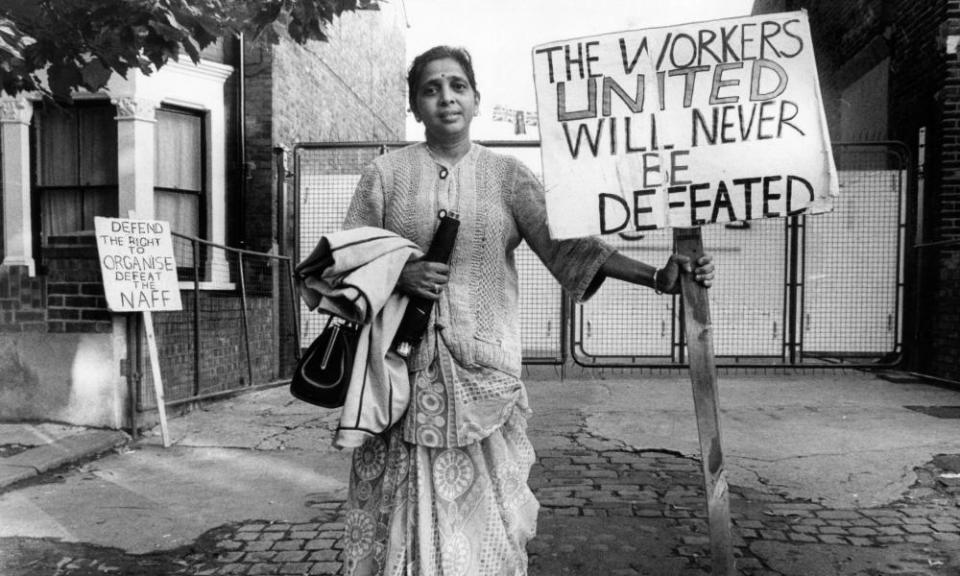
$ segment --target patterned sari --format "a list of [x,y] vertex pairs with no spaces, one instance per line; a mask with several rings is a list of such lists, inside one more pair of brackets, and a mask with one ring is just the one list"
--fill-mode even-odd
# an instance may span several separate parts
[[351,576],[520,576],[527,575],[526,542],[535,535],[538,504],[526,481],[536,456],[526,434],[526,393],[519,379],[482,367],[465,367],[456,362],[438,338],[436,359],[430,368],[411,375],[413,399],[403,422],[380,436],[370,438],[354,452],[347,507],[344,575]]

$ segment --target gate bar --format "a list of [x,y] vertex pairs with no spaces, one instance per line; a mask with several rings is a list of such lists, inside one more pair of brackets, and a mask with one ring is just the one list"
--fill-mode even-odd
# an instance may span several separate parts
[[245,282],[243,253],[238,253],[238,263],[240,284],[242,313],[242,321],[247,361],[248,382],[247,386],[253,386],[252,363],[247,313],[248,312]]
[[786,314],[788,315],[787,321],[789,344],[789,363],[793,365],[797,364],[798,344],[797,318],[798,314],[798,296],[801,285],[799,270],[799,220],[802,216],[788,216],[787,220],[788,240],[788,278],[789,294],[793,296],[787,298]]
[[194,396],[199,395],[201,388],[201,375],[200,371],[201,363],[201,342],[200,331],[201,327],[200,304],[200,292],[199,287],[200,283],[199,268],[200,254],[198,242],[191,242],[193,257],[193,270],[194,274],[193,279],[194,305],[194,329],[193,333],[194,337]]

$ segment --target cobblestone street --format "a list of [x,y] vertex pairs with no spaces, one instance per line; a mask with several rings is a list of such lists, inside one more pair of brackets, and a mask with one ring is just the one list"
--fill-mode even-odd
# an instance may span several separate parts
[[[530,481],[542,505],[538,536],[529,545],[531,576],[675,574],[689,576],[709,574],[709,541],[699,461],[656,451],[628,451],[610,442],[579,433],[571,436],[569,446],[541,450]],[[877,549],[878,554],[897,545],[903,549],[903,557],[890,562],[890,574],[948,574],[949,549],[960,547],[960,511],[956,488],[951,492],[918,486],[910,498],[889,507],[860,510],[832,510],[811,502],[792,501],[777,495],[746,491],[733,485],[730,496],[738,567],[743,575],[770,576],[781,574],[754,551],[776,543]],[[330,521],[297,525],[248,523],[236,527],[215,544],[221,551],[206,571],[213,574],[338,574],[341,559],[340,522]],[[334,516],[339,502],[319,504]],[[669,570],[652,573],[642,568],[652,564]]]
[[[558,433],[551,437],[533,435],[535,442],[549,446],[540,448],[530,481],[541,503],[539,534],[529,545],[531,576],[614,575],[709,575],[709,540],[698,460],[658,450],[631,450],[618,443],[589,435],[573,410],[551,425]],[[960,487],[935,482],[936,462],[917,472],[920,480],[904,499],[886,507],[863,509],[831,509],[818,504],[731,485],[731,504],[738,570],[744,575],[767,576],[794,572],[782,562],[808,563],[824,550],[856,549],[886,561],[888,572],[868,572],[852,568],[843,574],[957,574],[957,551],[960,547]],[[277,575],[338,575],[342,558],[342,525],[339,520],[342,501],[317,501],[309,504],[317,512],[314,521],[303,523],[268,522],[254,519],[213,529],[189,547],[154,555],[127,555],[117,550],[23,539],[14,546],[3,542],[3,549],[23,560],[9,576],[33,574],[82,575],[104,574]],[[794,547],[792,554],[771,554],[771,548]],[[955,465],[958,459],[944,457],[939,464]]]

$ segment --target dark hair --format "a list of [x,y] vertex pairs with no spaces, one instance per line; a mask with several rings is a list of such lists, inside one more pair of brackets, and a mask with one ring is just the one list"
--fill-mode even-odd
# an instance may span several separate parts
[[472,89],[476,92],[477,86],[470,53],[465,48],[440,45],[428,50],[415,57],[408,71],[407,77],[408,91],[408,99],[411,111],[417,113],[416,101],[417,97],[417,90],[424,70],[429,63],[433,61],[448,58],[455,60],[462,68]]

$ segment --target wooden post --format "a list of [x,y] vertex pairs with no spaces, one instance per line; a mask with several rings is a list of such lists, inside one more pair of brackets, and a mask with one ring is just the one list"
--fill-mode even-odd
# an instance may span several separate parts
[[[685,333],[702,461],[710,536],[712,564],[712,574],[719,576],[734,576],[736,571],[731,534],[728,485],[721,445],[718,404],[717,382],[709,304],[707,289],[695,282],[690,274],[682,273],[681,278]],[[679,254],[689,256],[694,262],[704,254],[700,228],[674,228],[675,249]]]
[[[144,328],[146,336],[148,348],[148,354],[151,367],[155,400],[157,404],[161,428],[161,435],[164,448],[170,447],[170,440],[165,409],[165,403],[163,387],[159,362],[159,356],[152,319],[152,313],[148,309],[142,312],[144,323]],[[137,217],[134,210],[130,210],[127,215],[131,219],[136,219]]]
[[149,355],[152,373],[153,387],[159,415],[161,428],[162,441],[165,448],[170,446],[170,440],[168,431],[163,388],[159,363],[159,356],[157,347],[152,319],[152,313],[147,310],[142,312],[143,316]]

